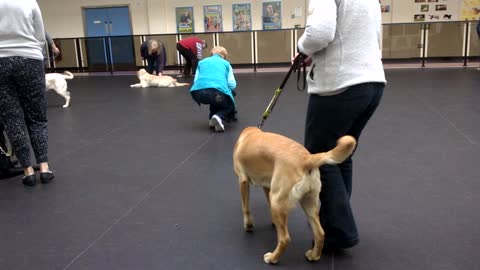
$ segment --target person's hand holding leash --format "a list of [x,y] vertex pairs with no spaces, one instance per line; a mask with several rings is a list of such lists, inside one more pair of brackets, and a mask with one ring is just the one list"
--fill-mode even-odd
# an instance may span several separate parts
[[[312,57],[310,56],[306,56],[308,57],[304,58],[302,67],[305,66],[307,67],[311,65],[312,61]],[[297,53],[291,60],[291,61],[293,65],[294,61],[297,57],[299,53]]]

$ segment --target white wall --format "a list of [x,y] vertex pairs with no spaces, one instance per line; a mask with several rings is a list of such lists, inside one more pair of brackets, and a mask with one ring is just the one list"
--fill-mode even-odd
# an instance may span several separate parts
[[[132,26],[133,34],[145,34],[176,33],[175,8],[185,6],[194,6],[195,32],[203,32],[203,5],[210,5],[219,4],[220,1],[210,0],[199,1],[197,0],[37,0],[42,11],[46,28],[52,37],[58,38],[73,37],[81,37],[85,36],[82,8],[87,7],[100,7],[128,5],[131,13]],[[299,24],[304,27],[305,18],[304,14],[300,17],[290,18],[296,7],[301,9],[304,13],[306,0],[282,0],[282,28],[293,28],[295,24]],[[232,3],[247,3],[250,1],[240,0],[225,0],[221,2],[224,21],[223,26],[224,31],[232,31]],[[261,19],[262,5],[260,0],[251,1],[252,7],[252,26],[253,30],[258,30],[262,29]]]
[[85,36],[82,9],[84,7],[120,6],[128,5],[131,15],[132,29],[134,34],[140,34],[149,33],[147,10],[146,0],[37,0],[42,12],[43,17],[46,30],[53,38],[77,37],[81,37]]
[[[176,33],[175,8],[185,6],[194,6],[195,32],[203,32],[203,5],[222,5],[223,21],[223,31],[232,31],[232,3],[251,3],[252,9],[252,30],[262,30],[261,14],[262,10],[262,0],[204,0],[200,1],[196,0],[37,0],[43,13],[46,28],[52,37],[58,38],[73,37],[85,37],[82,7],[99,7],[128,5],[130,10],[133,34],[149,34]],[[464,15],[468,15],[472,20],[476,15],[471,11],[473,6],[480,9],[480,0],[440,0],[436,3],[429,3],[428,0],[424,3],[417,3],[413,0],[380,0],[385,4],[391,5],[390,13],[383,13],[384,23],[412,23],[414,14],[426,14],[426,21],[438,21],[429,19],[430,14],[439,16],[439,21],[449,21],[443,18],[443,14],[452,14],[451,20],[463,20]],[[295,24],[305,25],[305,8],[307,0],[282,0],[282,28],[293,28]],[[290,18],[296,8],[302,9],[302,17]],[[442,4],[447,5],[447,11],[435,11],[435,5]],[[430,12],[421,12],[419,7],[423,4],[429,5]]]

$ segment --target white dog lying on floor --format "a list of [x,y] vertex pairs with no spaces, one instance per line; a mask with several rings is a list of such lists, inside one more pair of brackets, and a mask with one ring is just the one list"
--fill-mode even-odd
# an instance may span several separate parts
[[46,80],[46,89],[47,91],[51,89],[53,89],[53,90],[64,98],[66,102],[63,106],[65,108],[69,106],[71,97],[70,93],[67,89],[67,84],[66,79],[72,79],[74,78],[73,74],[65,70],[64,74],[56,73],[49,73],[45,74]]
[[149,74],[145,69],[141,69],[137,72],[137,76],[140,81],[140,83],[130,85],[130,87],[134,88],[157,87],[172,87],[183,86],[190,85],[187,83],[181,83],[177,82],[177,80],[170,76],[165,75],[159,76]]

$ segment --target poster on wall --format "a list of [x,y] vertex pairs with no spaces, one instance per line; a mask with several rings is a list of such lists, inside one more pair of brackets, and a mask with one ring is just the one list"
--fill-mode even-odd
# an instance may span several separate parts
[[461,4],[460,15],[460,19],[463,20],[480,20],[480,0],[463,0]]
[[176,8],[176,12],[177,32],[180,33],[192,33],[194,32],[193,11],[193,7],[178,7]]
[[425,21],[425,14],[415,14],[414,17],[414,21],[417,22]]
[[251,6],[250,2],[245,4],[234,4],[232,5],[233,31],[250,31],[251,29]]
[[438,11],[446,11],[447,9],[447,5],[441,4],[439,5],[435,5],[435,10]]
[[204,11],[204,31],[207,32],[219,32],[223,30],[222,21],[222,6],[220,5],[207,5],[203,7]]
[[393,5],[392,4],[392,0],[382,0],[380,1],[382,16],[382,22],[385,23],[391,23],[392,19],[392,14],[393,10],[392,9]]
[[263,30],[281,29],[281,1],[266,1],[262,2],[262,20]]

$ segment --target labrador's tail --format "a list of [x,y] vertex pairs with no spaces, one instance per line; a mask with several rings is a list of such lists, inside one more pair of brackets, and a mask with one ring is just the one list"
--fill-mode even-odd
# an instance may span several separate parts
[[70,72],[69,71],[65,71],[63,75],[65,78],[66,79],[73,79],[74,77],[74,75]]
[[342,136],[337,142],[337,146],[331,150],[327,152],[315,154],[311,155],[309,159],[306,164],[306,169],[310,170],[310,169],[314,168],[319,167],[325,164],[337,164],[341,163],[347,159],[351,155],[355,149],[356,145],[356,140],[351,136]]

